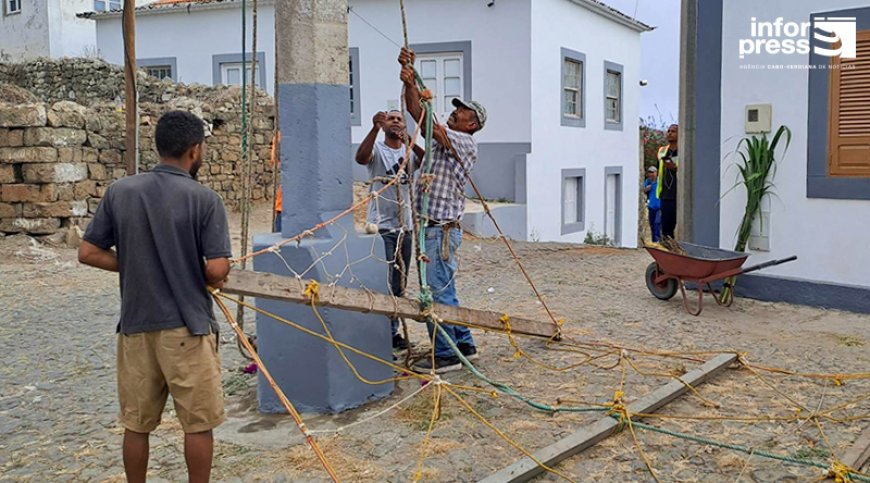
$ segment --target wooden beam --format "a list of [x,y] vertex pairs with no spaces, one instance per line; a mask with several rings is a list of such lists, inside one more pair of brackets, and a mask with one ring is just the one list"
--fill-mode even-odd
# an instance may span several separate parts
[[[700,385],[736,361],[736,354],[720,354],[700,367],[680,377],[683,382],[673,381],[627,406],[630,414],[643,413],[652,413],[689,391],[687,384],[693,387]],[[593,446],[617,432],[621,422],[608,416],[580,429],[566,438],[533,453],[535,458],[550,467]],[[511,483],[528,481],[545,470],[527,457],[483,479],[480,483]]]
[[[841,460],[843,464],[858,471],[870,461],[870,428],[866,428],[856,441],[846,452]],[[823,481],[835,481],[834,478],[828,478]]]
[[[423,321],[427,318],[421,313],[418,301],[365,290],[338,286],[321,286],[318,306],[411,319]],[[304,292],[310,281],[272,274],[248,271],[232,271],[222,290],[225,293],[286,301],[304,304],[310,303]],[[485,330],[504,331],[501,313],[435,304],[433,308],[435,314],[446,322],[461,325],[475,325]],[[510,317],[511,333],[549,338],[558,334],[558,328],[552,323],[521,318]]]

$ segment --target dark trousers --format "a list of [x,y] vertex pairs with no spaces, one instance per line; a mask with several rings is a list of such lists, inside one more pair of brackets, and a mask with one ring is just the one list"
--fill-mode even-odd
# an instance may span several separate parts
[[649,222],[650,227],[651,231],[651,237],[653,242],[659,242],[661,235],[661,210],[659,209],[648,208]]
[[[388,261],[388,281],[392,295],[399,297],[403,296],[407,278],[410,267],[412,252],[412,236],[410,232],[394,232],[387,230],[380,230],[379,233],[384,243],[387,263]],[[399,320],[396,318],[391,318],[392,336],[398,335]]]
[[674,235],[677,222],[677,203],[676,199],[661,199],[661,214],[662,236],[674,238]]

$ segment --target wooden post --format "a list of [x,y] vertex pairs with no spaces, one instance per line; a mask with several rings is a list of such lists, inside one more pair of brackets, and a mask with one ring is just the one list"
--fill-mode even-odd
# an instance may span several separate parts
[[[673,381],[663,386],[654,392],[628,405],[629,414],[645,413],[650,414],[689,391],[689,386],[695,387],[725,369],[737,359],[737,354],[721,354],[707,362],[702,366],[682,376],[679,381]],[[568,437],[535,452],[534,457],[548,466],[552,466],[595,445],[618,431],[621,423],[614,418],[608,416],[580,429]],[[529,481],[545,470],[530,458],[527,457],[485,478],[479,483],[513,483]]]
[[[422,313],[417,301],[364,290],[337,286],[321,286],[319,297],[318,306],[425,321],[427,316]],[[310,301],[304,294],[305,289],[311,281],[272,274],[247,271],[233,271],[222,289],[226,293],[287,301],[308,305]],[[494,312],[435,304],[433,308],[435,314],[448,323],[463,323],[472,324],[494,331],[505,331],[505,326],[501,319],[504,315]],[[548,338],[558,335],[555,325],[550,322],[542,322],[520,318],[510,317],[511,332],[518,335],[526,335]]]
[[123,2],[122,32],[124,45],[125,98],[126,129],[125,148],[125,162],[127,175],[137,174],[138,170],[138,107],[137,74],[135,47],[135,2],[131,0]]
[[[847,466],[857,471],[861,471],[862,467],[870,461],[870,428],[866,428],[863,432],[844,455],[841,462]],[[835,481],[835,478],[828,478],[823,481],[830,482]]]

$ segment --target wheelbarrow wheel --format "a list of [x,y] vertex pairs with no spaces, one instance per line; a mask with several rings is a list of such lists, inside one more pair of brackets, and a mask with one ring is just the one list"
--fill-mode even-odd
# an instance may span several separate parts
[[654,283],[659,271],[656,262],[652,262],[647,268],[645,278],[648,289],[652,295],[661,300],[668,300],[674,297],[678,289],[677,281],[670,278],[658,284]]

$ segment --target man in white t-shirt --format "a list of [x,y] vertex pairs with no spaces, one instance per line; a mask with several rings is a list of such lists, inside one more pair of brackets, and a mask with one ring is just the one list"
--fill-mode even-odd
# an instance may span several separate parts
[[[367,220],[368,224],[376,225],[384,244],[388,264],[388,279],[391,292],[394,296],[403,296],[411,261],[413,225],[409,194],[409,179],[407,170],[401,168],[406,152],[405,140],[407,136],[406,125],[403,115],[400,111],[377,112],[372,121],[372,128],[357,150],[355,158],[356,162],[367,167],[372,192],[380,190],[388,180],[399,176],[399,181],[369,202]],[[399,323],[398,318],[391,318],[393,350],[400,351],[408,350],[408,342],[398,333]],[[381,130],[384,134],[384,141],[376,141]],[[416,159],[412,153],[412,163]]]

